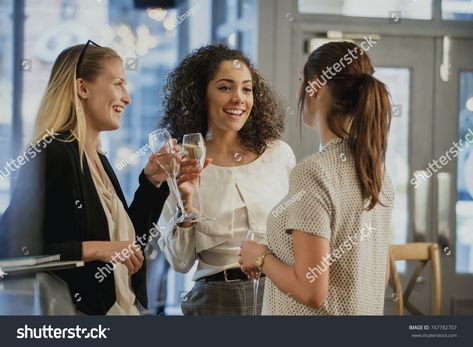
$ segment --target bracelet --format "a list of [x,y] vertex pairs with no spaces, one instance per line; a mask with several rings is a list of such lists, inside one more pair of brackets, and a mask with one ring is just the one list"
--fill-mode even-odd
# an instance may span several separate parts
[[274,253],[268,250],[266,250],[257,257],[255,264],[259,271],[259,272],[263,272],[262,269],[262,268],[264,264],[265,257],[269,255],[274,255]]

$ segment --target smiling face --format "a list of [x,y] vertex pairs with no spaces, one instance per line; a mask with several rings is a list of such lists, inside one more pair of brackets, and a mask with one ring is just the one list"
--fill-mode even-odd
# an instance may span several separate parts
[[253,105],[253,90],[251,73],[247,67],[242,63],[237,64],[233,61],[229,60],[221,63],[215,77],[208,83],[207,91],[208,125],[210,131],[214,133],[217,131],[230,131],[237,132],[243,127],[251,112]]
[[100,75],[92,82],[82,80],[78,78],[78,92],[83,101],[84,111],[86,116],[87,126],[97,131],[115,130],[119,128],[122,114],[126,106],[131,103],[126,87],[126,79],[122,61],[119,59],[109,59],[104,62],[104,67]]

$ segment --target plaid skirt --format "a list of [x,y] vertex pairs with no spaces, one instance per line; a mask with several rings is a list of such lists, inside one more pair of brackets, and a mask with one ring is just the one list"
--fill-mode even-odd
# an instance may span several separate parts
[[[253,280],[242,280],[233,282],[197,280],[191,290],[182,298],[181,307],[184,315],[253,315]],[[257,309],[258,315],[260,315],[262,306],[265,277],[261,277],[259,281],[257,304]]]

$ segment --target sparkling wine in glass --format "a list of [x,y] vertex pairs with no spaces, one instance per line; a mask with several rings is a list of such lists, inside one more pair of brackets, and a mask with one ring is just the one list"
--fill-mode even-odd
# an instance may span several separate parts
[[[253,315],[256,316],[258,315],[258,300],[259,282],[261,274],[261,273],[257,272],[255,277],[254,275],[252,280],[253,282]],[[265,239],[263,235],[265,235],[256,232],[250,229],[249,229],[246,236],[246,240],[252,241],[260,243],[265,243]]]
[[179,165],[177,157],[177,152],[172,140],[170,133],[164,127],[150,133],[148,137],[151,150],[157,157],[157,163],[171,178],[171,187],[175,194],[178,202],[179,207],[183,214],[175,223],[179,223],[184,221],[190,217],[185,214],[184,206],[178,187],[176,177]]
[[[190,134],[185,134],[183,138],[183,142],[182,144],[183,148],[187,153],[187,159],[194,159],[199,161],[201,168],[203,168],[205,162],[206,154],[206,148],[204,139],[201,133],[194,133]],[[199,210],[198,221],[214,220],[215,218],[208,217],[205,215],[204,208],[203,199],[201,191],[201,180],[199,175],[198,181],[196,187],[198,196]]]

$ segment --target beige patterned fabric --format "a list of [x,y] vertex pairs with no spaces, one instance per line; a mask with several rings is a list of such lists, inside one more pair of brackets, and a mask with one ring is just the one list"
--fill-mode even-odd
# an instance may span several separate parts
[[380,198],[385,207],[379,204],[370,211],[364,210],[360,187],[355,168],[355,161],[346,139],[337,138],[328,142],[321,152],[311,155],[300,162],[291,172],[289,193],[273,210],[268,219],[267,235],[269,247],[282,262],[294,266],[294,253],[292,235],[289,230],[298,230],[322,237],[330,242],[330,259],[307,271],[306,279],[313,282],[323,271],[329,271],[329,291],[326,299],[320,308],[316,310],[298,302],[278,289],[268,277],[266,284],[262,311],[262,315],[383,315],[388,244],[390,231],[390,221],[394,197],[393,189],[390,178],[386,172]]
[[[96,189],[98,194],[108,222],[110,238],[111,241],[131,241],[135,240],[135,230],[133,225],[107,174],[96,152],[93,160],[86,155],[88,163]],[[127,267],[121,263],[117,263],[114,272],[116,301],[106,314],[109,315],[139,315],[139,311],[135,304],[135,296],[131,284],[131,279],[128,273]]]

